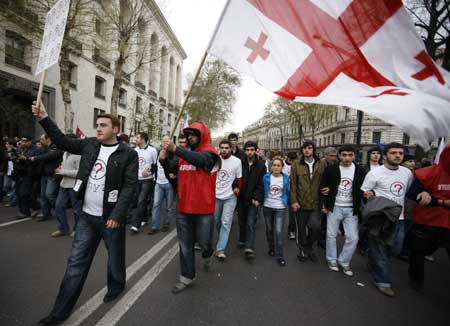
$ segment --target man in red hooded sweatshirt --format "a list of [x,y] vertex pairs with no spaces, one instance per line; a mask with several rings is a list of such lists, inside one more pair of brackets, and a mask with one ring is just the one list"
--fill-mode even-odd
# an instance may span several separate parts
[[210,132],[204,123],[196,122],[182,130],[188,141],[189,149],[184,149],[177,146],[167,137],[163,138],[161,142],[160,162],[164,166],[168,152],[173,152],[179,158],[178,173],[178,201],[176,223],[180,249],[180,256],[181,274],[178,281],[171,291],[176,294],[182,291],[194,281],[196,275],[194,243],[198,242],[202,248],[202,254],[205,271],[210,268],[213,251],[211,240],[213,232],[215,204],[216,174],[220,166],[220,158],[212,143]]
[[413,215],[413,226],[410,235],[410,262],[409,271],[410,283],[412,288],[419,291],[423,289],[424,279],[424,263],[425,255],[430,255],[439,248],[446,248],[450,259],[450,144],[443,151],[439,159],[439,163],[425,168],[419,169],[415,171],[415,179],[407,195],[408,198],[417,201],[419,205],[414,208]]

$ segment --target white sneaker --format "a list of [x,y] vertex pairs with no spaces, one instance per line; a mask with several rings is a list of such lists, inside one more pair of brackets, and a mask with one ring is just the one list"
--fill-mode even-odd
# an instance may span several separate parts
[[130,232],[131,231],[134,233],[138,233],[138,231],[139,231],[137,227],[133,226],[131,226],[130,228]]
[[141,223],[141,227],[146,225],[148,223],[144,221],[142,222]]
[[217,252],[216,255],[217,258],[221,260],[225,260],[227,257],[224,252],[220,251],[222,252]]
[[289,232],[289,239],[291,240],[295,240],[296,239],[295,234],[295,232]]
[[339,268],[337,263],[335,262],[328,262],[328,266],[330,270],[337,272],[339,272]]
[[350,266],[345,267],[341,265],[342,266],[340,266],[344,274],[351,277],[355,275],[354,274],[350,267]]
[[433,256],[431,255],[427,255],[426,257],[425,255],[425,260],[432,262],[436,261],[435,260]]

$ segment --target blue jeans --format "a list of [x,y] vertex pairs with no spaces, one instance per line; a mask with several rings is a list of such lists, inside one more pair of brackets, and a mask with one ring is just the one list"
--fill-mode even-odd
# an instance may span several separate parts
[[216,225],[219,237],[216,247],[216,252],[221,252],[225,251],[228,242],[232,224],[233,220],[234,212],[236,206],[237,200],[236,196],[233,194],[232,196],[226,199],[220,199],[216,198],[216,205],[214,217],[215,217]]
[[137,195],[137,207],[133,209],[132,218],[132,226],[133,226],[139,229],[141,225],[141,222],[147,222],[147,208],[149,197],[153,191],[154,186],[154,182],[151,178],[147,180],[139,180],[137,184],[136,197]]
[[177,211],[176,221],[178,238],[179,240],[181,273],[180,280],[184,283],[189,283],[194,279],[196,275],[195,260],[194,243],[198,242],[202,249],[202,257],[207,258],[211,257],[213,253],[212,245],[211,243],[214,224],[214,219],[213,215],[185,214]]
[[59,319],[65,319],[69,316],[79,297],[91,266],[91,264],[101,239],[104,241],[108,254],[107,277],[107,283],[108,293],[112,295],[122,292],[125,286],[126,277],[125,252],[125,228],[122,226],[116,229],[107,229],[105,221],[102,217],[94,216],[81,212],[70,255],[67,264],[67,268],[56,299],[51,315]]
[[163,200],[166,198],[166,215],[164,221],[164,225],[170,225],[171,221],[172,214],[173,208],[174,192],[173,187],[170,183],[164,184],[159,184],[157,183],[155,188],[153,205],[152,212],[152,229],[160,229],[160,211]]
[[[326,249],[326,258],[328,262],[336,262],[345,267],[349,267],[350,262],[358,244],[358,217],[353,214],[353,207],[339,207],[335,206],[332,212],[330,211],[327,216]],[[336,239],[339,229],[340,224],[342,221],[345,233],[345,243],[339,257],[337,257],[337,250]]]
[[368,250],[368,266],[371,272],[377,286],[381,288],[391,287],[389,273],[389,259],[398,255],[401,251],[404,239],[404,220],[397,221],[395,239],[393,245],[391,246],[386,245],[383,240],[374,236],[369,233],[368,242],[369,247]]
[[75,231],[79,219],[81,208],[81,201],[76,198],[76,194],[72,188],[64,188],[60,187],[57,197],[55,207],[56,217],[59,223],[59,231],[67,233],[71,230],[68,224],[66,210],[66,206],[69,199],[72,205],[73,211],[74,223],[73,230]]
[[41,205],[42,213],[44,217],[51,217],[51,208],[55,206],[57,193],[59,186],[54,177],[55,176],[41,176],[41,189],[40,193],[41,199]]
[[16,183],[11,176],[6,175],[5,177],[4,175],[3,191],[4,189],[5,195],[9,198],[11,206],[15,206],[17,203],[16,187]]
[[285,224],[285,219],[287,211],[287,208],[280,209],[265,207],[263,207],[263,212],[265,220],[266,230],[266,236],[269,248],[269,250],[275,250],[275,258],[282,258],[284,254],[283,253],[283,249],[285,234],[284,228]]

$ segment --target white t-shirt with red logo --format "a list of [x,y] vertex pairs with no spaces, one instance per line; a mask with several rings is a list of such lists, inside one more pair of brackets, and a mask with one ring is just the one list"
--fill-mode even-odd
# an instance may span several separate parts
[[284,205],[282,196],[283,192],[283,174],[278,177],[271,175],[270,178],[270,185],[269,192],[267,196],[264,201],[264,206],[270,208],[281,209],[285,208],[285,205]]
[[[152,165],[156,163],[158,154],[155,148],[154,148],[150,146],[146,146],[145,148],[141,148],[137,147],[135,149],[138,154],[138,160],[139,164],[138,171],[138,180],[144,180],[153,179],[153,174],[151,173],[151,169]],[[149,175],[144,177],[143,173],[144,171],[148,173]]]
[[[105,183],[106,175],[106,171],[108,160],[112,153],[117,150],[118,146],[118,145],[108,146],[102,145],[98,156],[89,176],[85,193],[82,211],[86,213],[95,216],[103,216],[103,204]],[[113,190],[108,196],[108,202],[117,202],[118,190]]]
[[217,173],[216,180],[216,199],[225,199],[229,198],[234,195],[232,187],[234,180],[238,178],[242,178],[242,164],[240,159],[234,156],[230,156],[229,158],[225,159],[221,158],[222,163],[221,168]]
[[[413,176],[410,170],[400,165],[397,170],[390,170],[383,165],[372,170],[365,177],[361,190],[365,191],[374,191],[375,195],[387,198],[395,202],[404,207],[404,204],[405,196],[413,180]],[[403,208],[399,219],[403,221],[404,217]]]
[[353,205],[352,191],[353,185],[353,180],[355,172],[355,165],[352,163],[350,167],[345,167],[341,165],[339,166],[340,170],[341,179],[339,184],[335,201],[335,206],[340,207],[352,207]]

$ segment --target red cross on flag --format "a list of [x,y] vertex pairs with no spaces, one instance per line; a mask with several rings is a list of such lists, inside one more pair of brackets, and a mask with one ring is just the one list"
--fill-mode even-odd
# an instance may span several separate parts
[[428,142],[438,137],[450,135],[450,74],[434,63],[427,53],[401,0],[229,0],[208,49],[209,53],[220,58],[239,71],[253,78],[264,87],[283,97],[291,100],[354,107],[400,127],[424,147],[428,147]]

